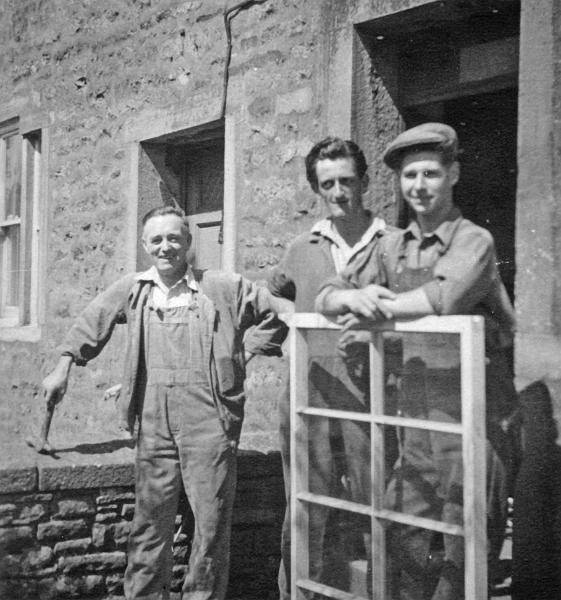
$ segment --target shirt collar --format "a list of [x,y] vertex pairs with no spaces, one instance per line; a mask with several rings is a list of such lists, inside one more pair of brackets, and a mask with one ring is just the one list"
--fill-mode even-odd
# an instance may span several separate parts
[[[163,283],[155,266],[152,266],[146,271],[137,274],[135,278],[138,281],[149,281],[156,285],[165,289],[169,289]],[[178,280],[171,288],[175,287],[183,281],[192,291],[199,292],[199,286],[194,276],[191,266],[188,267],[183,277]]]
[[[332,243],[339,245],[338,241],[340,236],[335,229],[331,218],[326,218],[319,221],[313,225],[310,231],[311,234],[320,237],[324,237]],[[377,233],[385,229],[386,225],[384,220],[376,216],[361,238],[358,243],[367,243],[374,238]]]
[[459,220],[461,220],[462,216],[460,210],[455,206],[453,206],[443,222],[433,231],[427,234],[423,234],[420,229],[418,222],[414,220],[411,221],[405,231],[405,236],[409,238],[413,237],[417,239],[437,237],[442,246],[447,247],[451,242],[457,228]]

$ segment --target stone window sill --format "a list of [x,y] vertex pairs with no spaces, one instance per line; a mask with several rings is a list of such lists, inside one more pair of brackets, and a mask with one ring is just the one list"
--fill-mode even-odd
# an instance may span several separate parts
[[0,342],[30,342],[32,343],[39,342],[41,338],[41,327],[37,325],[15,326],[7,326],[0,321]]

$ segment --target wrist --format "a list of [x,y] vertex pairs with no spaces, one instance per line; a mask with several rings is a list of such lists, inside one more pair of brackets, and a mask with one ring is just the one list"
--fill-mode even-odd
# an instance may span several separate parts
[[74,362],[74,357],[71,355],[65,355],[60,356],[59,360],[54,370],[59,374],[63,376],[68,376],[69,373]]

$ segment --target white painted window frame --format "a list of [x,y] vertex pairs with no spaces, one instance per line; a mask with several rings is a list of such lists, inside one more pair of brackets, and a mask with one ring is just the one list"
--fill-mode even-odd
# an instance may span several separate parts
[[[371,329],[370,352],[370,413],[363,413],[310,407],[308,403],[308,350],[306,331],[340,329],[337,325],[315,313],[298,313],[286,317],[290,327],[291,478],[291,599],[304,600],[310,592],[339,600],[387,600],[385,522],[395,522],[464,537],[465,549],[465,600],[479,600],[487,597],[485,384],[484,325],[480,316],[425,317],[417,320],[391,322]],[[385,451],[383,425],[417,428],[461,435],[464,473],[464,527],[384,509],[385,484],[384,461]],[[397,332],[459,334],[460,341],[462,422],[458,424],[384,415],[384,371],[383,332],[388,330]],[[372,592],[372,599],[360,597],[311,580],[308,575],[309,559],[308,506],[313,503],[369,516],[371,520]],[[309,491],[309,469],[307,420],[309,416],[351,420],[371,423],[371,496],[370,505],[314,494]]]
[[[43,144],[41,129],[22,133],[16,118],[0,124],[0,340],[11,341],[15,330],[34,329],[29,341],[37,337],[39,317],[40,244],[40,233],[42,174],[42,158]],[[18,135],[21,141],[21,167],[20,171],[21,183],[20,216],[14,217],[5,214],[5,195],[6,137]],[[3,234],[3,230],[15,226],[19,227],[20,274],[18,278],[19,294],[19,305],[9,305],[7,300],[8,280],[10,276],[8,238]],[[28,182],[27,173],[32,163],[33,175],[32,181]],[[26,275],[26,264],[30,273]],[[27,189],[30,182],[33,189]],[[30,336],[24,335],[26,339]]]

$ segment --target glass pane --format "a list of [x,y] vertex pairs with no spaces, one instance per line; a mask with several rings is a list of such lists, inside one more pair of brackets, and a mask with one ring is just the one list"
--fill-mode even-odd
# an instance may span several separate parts
[[446,598],[455,599],[464,598],[464,538],[423,529],[399,525],[391,525],[386,531],[386,559],[389,593],[388,597],[393,599],[406,598],[412,600],[423,600],[427,598]]
[[369,352],[367,343],[355,344],[345,347],[345,356],[341,355],[338,345],[341,334],[338,330],[312,330],[307,333],[309,360],[309,406],[317,408],[324,408],[365,413],[369,412]]
[[448,422],[461,422],[461,380],[460,357],[460,336],[456,334],[418,333],[396,334],[385,334],[384,352],[385,356],[386,384],[385,409],[386,414],[398,414],[406,417]]
[[218,141],[206,147],[187,147],[185,152],[186,162],[185,166],[186,214],[191,215],[218,210],[222,210],[223,204],[224,176],[224,150],[223,141]]
[[12,217],[20,216],[21,212],[21,138],[17,135],[12,135],[5,138],[6,159],[5,170],[5,213],[4,218],[8,219]]
[[2,227],[2,243],[0,247],[0,264],[4,265],[6,270],[2,273],[1,308],[3,317],[7,316],[6,307],[18,307],[20,300],[20,291],[19,280],[21,272],[20,257],[20,225],[14,225],[7,227]]
[[449,523],[455,525],[462,525],[463,487],[462,435],[430,431],[415,428],[397,427],[396,432],[398,441],[399,457],[392,470],[388,472],[389,479],[385,496],[385,508],[410,515]]
[[[329,586],[353,594],[358,598],[371,598],[370,585],[367,579],[370,569],[369,557],[371,541],[371,523],[369,517],[342,510],[330,509],[319,506],[311,506],[309,516],[309,534],[308,538],[309,548],[308,578],[317,583]],[[325,598],[320,594],[316,594],[314,598]]]
[[8,255],[9,275],[8,279],[9,283],[9,291],[7,297],[7,303],[12,306],[19,306],[19,300],[20,254],[20,226],[12,226],[6,229],[8,230],[6,245]]
[[307,418],[308,430],[308,454],[309,458],[308,471],[309,479],[308,483],[309,491],[315,494],[351,501],[366,505],[370,505],[370,440],[369,423],[360,422],[343,419],[331,419],[313,416]]

